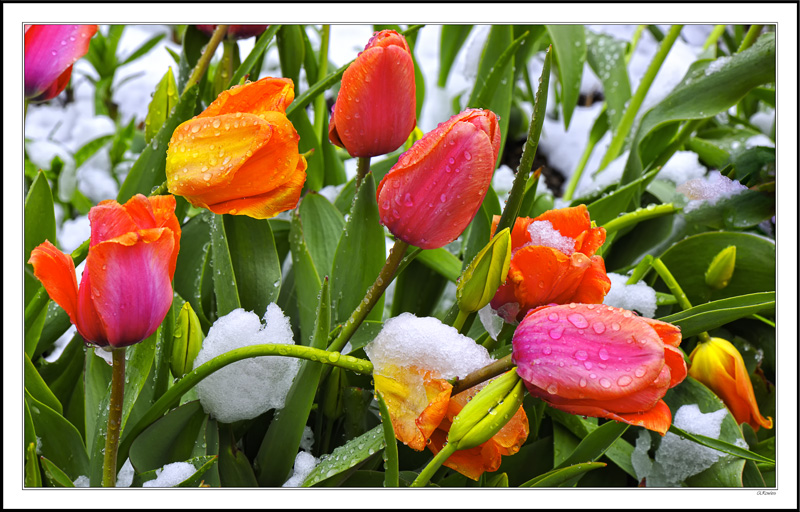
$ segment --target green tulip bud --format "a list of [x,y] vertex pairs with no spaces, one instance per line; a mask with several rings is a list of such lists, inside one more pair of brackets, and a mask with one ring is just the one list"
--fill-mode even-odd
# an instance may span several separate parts
[[707,285],[715,289],[722,289],[726,287],[732,277],[734,271],[736,256],[736,246],[732,245],[727,247],[718,253],[713,259],[705,273],[705,281]]
[[514,368],[491,381],[473,397],[453,420],[448,436],[448,442],[458,443],[457,449],[467,449],[481,444],[489,439],[507,423],[521,404],[523,384]]
[[182,377],[191,370],[195,359],[201,347],[202,341],[204,337],[199,319],[189,303],[186,301],[181,309],[174,327],[173,334],[173,338],[172,353],[170,361],[172,374],[176,377]]
[[510,229],[506,228],[494,236],[490,241],[475,257],[465,270],[458,283],[456,296],[459,309],[465,312],[476,312],[488,304],[495,294],[498,288],[505,280],[509,271],[511,255],[511,242]]

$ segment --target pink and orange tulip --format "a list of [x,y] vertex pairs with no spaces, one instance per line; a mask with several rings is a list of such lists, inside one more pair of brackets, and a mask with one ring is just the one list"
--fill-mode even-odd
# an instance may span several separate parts
[[573,414],[611,419],[644,427],[664,435],[672,424],[671,411],[662,399],[668,390],[684,380],[688,372],[681,351],[677,348],[681,341],[680,329],[671,324],[639,316],[629,311],[604,305],[572,303],[568,305],[543,306],[530,311],[519,325],[512,340],[512,358],[529,392],[555,408]]
[[364,49],[343,74],[338,95],[329,123],[329,138],[332,143],[347,150],[353,157],[371,157],[394,151],[406,141],[416,125],[416,92],[413,62],[408,44],[403,36],[392,30],[384,30],[374,34]]
[[403,154],[382,180],[377,189],[377,199],[381,221],[396,237],[412,245],[425,249],[439,248],[455,240],[469,224],[477,212],[490,186],[500,146],[500,131],[496,115],[488,110],[468,109],[452,117],[427,134]]
[[92,238],[79,288],[72,258],[58,250],[52,243],[46,241],[33,250],[29,261],[33,266],[35,276],[41,281],[50,297],[63,308],[81,336],[88,342],[101,346],[123,347],[137,343],[154,333],[163,320],[172,304],[173,294],[171,282],[174,275],[180,243],[181,228],[174,212],[176,201],[172,195],[148,197],[138,194],[122,205],[112,200],[103,201],[89,211]]
[[70,80],[73,64],[88,51],[90,40],[97,31],[97,25],[26,25],[24,29],[24,94],[26,99],[33,102],[46,101],[56,97],[63,91]]
[[[552,303],[561,304],[570,302],[591,303],[602,303],[611,286],[602,257],[593,255],[606,239],[605,228],[592,227],[586,205],[550,210],[535,218],[517,218],[512,233],[512,257],[506,282],[498,288],[491,305],[506,322],[515,323],[522,319],[528,311],[536,307]],[[492,234],[498,225],[500,217],[494,216]]]
[[234,87],[224,92],[200,114],[178,126],[172,136],[167,153],[166,170],[168,189],[171,193],[183,196],[194,206],[206,208],[218,214],[238,214],[260,219],[269,218],[296,206],[306,177],[306,159],[298,153],[299,135],[284,113],[295,96],[291,79],[267,77],[257,81]]
[[761,426],[771,430],[773,424],[772,419],[761,415],[755,396],[752,384],[741,355],[734,345],[725,339],[713,337],[708,342],[700,342],[690,355],[691,364],[689,370],[689,375],[704,384],[722,399],[738,423],[748,423],[757,431]]

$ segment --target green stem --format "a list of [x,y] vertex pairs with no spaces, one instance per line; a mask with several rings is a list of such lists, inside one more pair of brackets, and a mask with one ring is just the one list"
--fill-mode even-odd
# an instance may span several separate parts
[[725,31],[727,25],[721,24],[723,25],[716,25],[709,35],[703,46],[703,50],[708,49],[712,45],[716,45],[719,39]]
[[640,208],[632,212],[627,213],[608,222],[602,226],[606,231],[607,236],[615,232],[643,221],[674,213],[680,210],[671,203],[656,205],[651,204],[650,206],[644,208]]
[[776,327],[776,324],[768,319],[762,316],[757,314],[753,314],[752,317],[774,328]]
[[218,25],[210,39],[185,85],[181,95],[185,94],[192,86],[199,82],[202,76],[205,72],[219,44],[226,35],[228,30],[228,25]]
[[366,175],[369,171],[370,167],[370,157],[358,157],[357,162],[357,172],[355,186],[356,192],[359,188],[361,183]]
[[397,239],[394,244],[387,259],[376,280],[367,292],[364,299],[359,304],[345,323],[336,339],[332,342],[328,348],[329,351],[338,351],[342,349],[352,336],[378,301],[394,277],[397,269],[409,245],[404,241]]
[[457,316],[452,325],[460,334],[464,324],[470,313],[470,312],[459,309]]
[[[319,52],[318,83],[327,74],[328,64],[328,53],[330,34],[330,25],[323,25]],[[327,116],[327,108],[324,93],[316,96],[314,109],[315,114],[314,120],[315,130],[319,139],[323,141],[327,140],[327,134],[323,133],[323,127],[325,119]]]
[[[667,286],[677,301],[678,305],[684,310],[690,309],[692,306],[688,298],[672,274],[659,258],[653,258],[652,267],[653,267]],[[703,332],[697,335],[702,342],[708,341],[710,338],[707,332]]]
[[763,25],[752,25],[749,29],[742,41],[742,42],[737,51],[738,54],[750,47],[757,39],[763,29]]
[[103,487],[115,487],[117,471],[117,457],[120,435],[124,394],[125,370],[125,348],[112,349],[112,372],[107,431],[105,443],[102,484]]
[[329,365],[339,367],[362,374],[372,374],[373,364],[369,361],[338,353],[300,345],[274,344],[262,344],[238,348],[218,356],[203,364],[186,375],[171,387],[155,402],[132,428],[127,429],[120,445],[121,460],[127,458],[129,448],[134,439],[146,428],[165,413],[174,402],[205,378],[228,365],[244,359],[265,356],[283,356],[316,361]]
[[149,195],[149,197],[160,195],[164,195],[162,194],[168,193],[168,187],[167,182],[166,180],[153,189]]
[[512,355],[510,354],[492,363],[469,374],[463,379],[458,380],[453,384],[453,388],[451,392],[451,397],[480,383],[502,374],[513,368],[515,366],[512,360]]
[[623,115],[606,152],[599,166],[599,170],[603,170],[606,166],[618,156],[631,129],[637,114],[650,87],[684,25],[673,25],[662,41],[659,48],[644,75],[636,91]]
[[442,448],[434,457],[430,462],[417,477],[411,485],[411,487],[425,487],[434,474],[449,457],[451,455],[456,451],[455,443],[447,443]]

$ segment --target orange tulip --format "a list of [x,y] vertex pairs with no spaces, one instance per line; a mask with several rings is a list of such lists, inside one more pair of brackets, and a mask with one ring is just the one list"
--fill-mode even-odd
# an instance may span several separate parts
[[772,428],[773,423],[771,418],[762,416],[759,410],[752,384],[741,355],[734,345],[725,339],[713,337],[707,342],[700,342],[690,355],[691,365],[688,374],[704,384],[722,399],[738,423],[749,423],[756,431],[762,426],[768,429]]
[[[535,218],[517,218],[512,233],[512,257],[506,283],[500,286],[490,304],[506,322],[517,323],[533,308],[551,303],[562,304],[571,302],[586,303],[601,303],[611,286],[602,257],[593,255],[605,240],[605,228],[592,226],[586,205],[581,206],[550,210]],[[494,216],[492,232],[493,234],[501,217]]]
[[234,87],[224,92],[199,115],[177,127],[170,141],[167,153],[166,169],[168,188],[171,193],[183,196],[194,206],[206,208],[218,214],[222,213],[245,215],[255,218],[269,218],[296,206],[306,177],[306,159],[298,153],[299,136],[285,114],[286,108],[294,98],[293,83],[290,79],[268,77],[258,81]]
[[414,68],[409,46],[404,37],[394,30],[384,30],[374,34],[364,49],[342,75],[341,85],[336,102],[333,107],[329,125],[329,138],[332,143],[347,150],[353,157],[371,157],[392,152],[404,143],[416,125],[416,94]]
[[633,312],[604,305],[573,304],[542,306],[529,312],[514,332],[512,358],[529,392],[547,402],[550,406],[572,414],[606,418],[644,427],[664,435],[673,421],[670,410],[662,399],[668,390],[684,380],[687,372],[683,356],[678,347],[682,339],[680,329],[669,323],[638,316]]
[[[419,452],[427,446],[435,455],[441,449],[447,437],[452,421],[471,398],[490,381],[485,382],[451,397],[452,385],[435,371],[422,369],[413,366],[405,367],[387,365],[382,368],[381,373],[374,373],[375,389],[380,392],[387,404],[396,438]],[[521,406],[513,417],[501,430],[485,443],[471,449],[457,451],[445,461],[445,465],[476,481],[484,471],[494,471],[498,469],[502,455],[510,455],[517,452],[526,439],[529,431],[527,417]]]
[[47,240],[33,250],[29,261],[33,266],[35,276],[41,281],[50,297],[63,308],[85,341],[101,346],[125,347],[143,340],[157,330],[172,304],[173,294],[171,282],[174,275],[180,243],[181,230],[174,212],[176,199],[172,196],[155,196],[150,198],[137,194],[123,205],[111,200],[102,201],[90,210],[91,242],[79,289],[72,258],[60,251]]

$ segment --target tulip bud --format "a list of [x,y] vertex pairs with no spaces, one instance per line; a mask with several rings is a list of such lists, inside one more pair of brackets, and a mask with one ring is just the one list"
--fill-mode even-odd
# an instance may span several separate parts
[[[459,450],[466,449],[479,445],[491,438],[506,422],[518,408],[522,399],[522,384],[515,370],[511,370],[490,382],[473,397],[453,420],[448,435],[448,442],[457,442]],[[493,421],[501,410],[499,421]],[[518,397],[519,402],[514,405]],[[515,391],[518,386],[520,390]]]
[[347,150],[352,157],[371,157],[391,152],[402,145],[416,125],[416,92],[413,60],[408,43],[402,35],[392,30],[384,30],[374,34],[364,49],[342,75],[341,87],[329,121],[329,138],[332,143]]
[[425,249],[440,248],[454,240],[461,234],[476,214],[490,186],[500,146],[500,132],[496,114],[487,110],[469,109],[452,117],[427,134],[400,157],[398,161],[383,178],[377,189],[377,199],[381,221],[396,237],[412,245]]
[[476,312],[485,306],[493,297],[499,286],[504,282],[509,270],[511,255],[511,242],[510,229],[506,228],[492,238],[492,239],[475,257],[466,269],[458,283],[456,296],[459,309],[466,312]]
[[198,318],[190,304],[186,302],[181,309],[173,331],[173,338],[172,353],[170,361],[171,369],[173,376],[179,378],[183,376],[191,370],[195,359],[201,347],[203,338],[203,332]]
[[727,286],[734,272],[736,256],[736,246],[732,245],[727,247],[721,251],[714,257],[705,273],[705,281],[707,285],[715,289],[722,289]]

